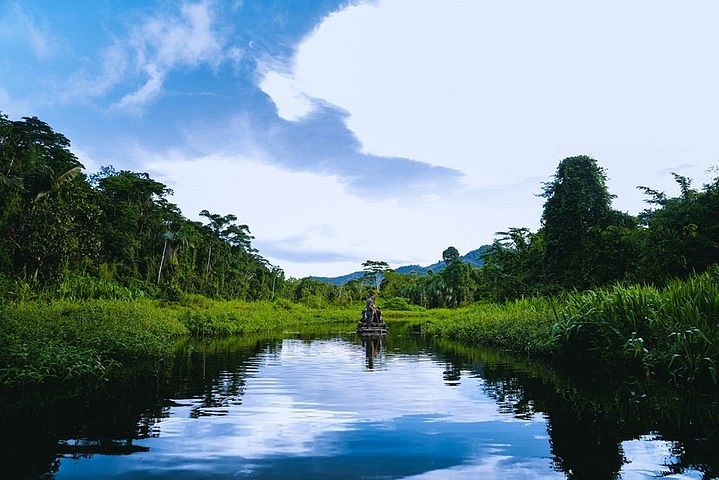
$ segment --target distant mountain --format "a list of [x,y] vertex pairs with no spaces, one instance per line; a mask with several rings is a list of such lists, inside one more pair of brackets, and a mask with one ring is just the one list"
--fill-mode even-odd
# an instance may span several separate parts
[[[431,270],[434,274],[442,271],[445,267],[445,262],[442,260],[429,266],[412,265],[402,266],[394,269],[397,273],[404,274],[409,274],[416,273],[422,275],[426,274]],[[459,259],[476,267],[481,267],[484,263],[482,258],[490,249],[492,245],[483,245],[477,249],[470,251]],[[359,279],[364,275],[364,271],[357,271],[352,273],[336,277],[311,277],[317,280],[337,285],[343,285],[352,280]]]

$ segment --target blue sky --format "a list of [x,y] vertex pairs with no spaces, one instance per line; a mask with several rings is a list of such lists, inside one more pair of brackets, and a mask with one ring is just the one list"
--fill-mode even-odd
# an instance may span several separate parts
[[340,274],[355,270],[364,259],[384,259],[395,265],[434,262],[449,244],[466,251],[492,241],[494,232],[513,226],[538,227],[542,199],[535,197],[562,157],[591,154],[607,169],[617,208],[635,213],[644,208],[637,184],[673,191],[670,172],[675,171],[703,181],[718,158],[719,73],[715,61],[719,35],[712,22],[719,10],[714,2],[616,1],[481,2],[452,0],[302,1],[79,1],[73,2],[0,0],[0,110],[14,118],[35,114],[72,139],[73,149],[90,171],[106,164],[149,172],[175,189],[174,201],[193,219],[201,209],[233,214],[250,225],[260,252],[294,276]]

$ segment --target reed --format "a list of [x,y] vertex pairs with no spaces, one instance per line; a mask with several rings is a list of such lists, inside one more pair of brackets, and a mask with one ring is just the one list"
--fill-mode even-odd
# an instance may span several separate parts
[[533,355],[551,356],[567,364],[606,369],[618,368],[641,371],[648,375],[666,375],[678,382],[703,382],[718,383],[717,366],[719,359],[719,268],[672,283],[663,288],[644,285],[621,285],[580,293],[565,294],[552,299],[544,298],[523,299],[499,305],[495,304],[477,305],[444,313],[426,320],[424,327],[428,332],[471,344],[484,344]]

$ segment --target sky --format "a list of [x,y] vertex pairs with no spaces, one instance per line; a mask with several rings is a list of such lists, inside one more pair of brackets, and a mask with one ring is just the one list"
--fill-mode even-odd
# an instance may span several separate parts
[[72,140],[72,149],[90,173],[105,165],[147,172],[175,190],[172,199],[189,218],[198,219],[201,210],[234,215],[249,226],[260,253],[291,276],[338,275],[356,271],[366,259],[389,261],[391,266],[434,263],[450,244],[463,253],[493,241],[495,233],[516,225],[539,229],[543,198],[537,197],[563,157],[584,154],[594,157],[607,172],[615,208],[634,214],[647,208],[639,184],[676,194],[672,171],[693,178],[698,187],[713,175],[707,170],[719,164],[719,29],[714,28],[719,6],[715,1],[619,0],[587,1],[375,0],[346,2],[334,0],[154,1],[0,1],[0,111],[13,119],[35,115]]

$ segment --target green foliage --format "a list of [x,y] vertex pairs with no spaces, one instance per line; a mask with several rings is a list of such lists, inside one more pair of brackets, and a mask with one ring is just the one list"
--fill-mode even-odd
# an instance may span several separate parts
[[0,385],[10,385],[24,383],[57,382],[103,377],[124,364],[136,364],[159,360],[172,352],[171,337],[189,333],[170,311],[158,308],[156,304],[148,301],[125,302],[103,300],[105,301],[69,302],[61,301],[50,303],[30,302],[17,305],[8,305],[0,308],[0,370]]
[[39,296],[53,299],[73,301],[98,299],[121,300],[132,300],[146,296],[144,290],[129,288],[121,285],[114,281],[96,277],[85,274],[73,275],[63,279],[55,286],[52,286]]
[[431,272],[427,275],[421,275],[416,273],[408,274],[400,274],[390,270],[383,273],[382,291],[386,297],[402,297],[418,307],[429,308],[456,307],[470,303],[476,294],[477,286],[478,270],[460,259],[458,251],[453,247],[448,247],[442,254],[447,265],[437,275]]
[[713,265],[719,263],[719,188],[719,176],[700,190],[692,189],[690,180],[678,175],[674,176],[682,191],[678,197],[669,198],[663,193],[644,187],[640,187],[650,196],[649,203],[659,208],[644,211],[640,217],[644,226],[638,241],[642,254],[637,276],[660,284],[672,278],[684,278],[694,272],[701,272]]
[[196,305],[181,302],[179,306],[191,306],[192,308],[180,310],[179,319],[193,336],[207,336],[244,335],[298,327],[304,325],[331,324],[347,324],[355,321],[359,311],[358,305],[354,309],[318,308],[312,308],[282,300],[275,302],[258,301],[254,302],[230,301],[214,301],[208,300],[199,309]]
[[[552,182],[545,184],[543,195],[546,199],[542,219],[542,235],[544,239],[544,281],[562,288],[587,288],[621,278],[625,269],[606,269],[604,263],[607,258],[612,259],[618,252],[615,243],[621,245],[621,231],[614,234],[604,234],[607,228],[633,228],[636,223],[629,217],[611,209],[612,196],[606,188],[606,174],[593,158],[585,156],[567,158],[561,161]],[[606,275],[610,273],[618,276]]]
[[384,273],[390,270],[388,262],[383,261],[367,260],[361,264],[365,272],[365,276],[364,278],[374,284],[378,292],[380,290],[382,278]]
[[502,233],[485,258],[485,264],[476,275],[475,300],[504,301],[528,296],[555,295],[565,291],[585,290],[618,282],[643,282],[662,285],[674,278],[685,278],[694,273],[700,273],[719,263],[719,177],[699,190],[692,189],[690,179],[675,175],[682,193],[676,199],[646,187],[641,187],[650,197],[649,202],[654,207],[640,214],[639,219],[611,209],[612,195],[607,191],[605,173],[592,158],[583,156],[564,159],[559,165],[553,181],[544,186],[545,202],[541,229],[534,233],[525,228],[512,228]]
[[425,328],[429,332],[466,343],[492,345],[505,349],[536,355],[552,356],[570,365],[606,369],[619,369],[667,376],[677,382],[718,383],[717,366],[719,352],[719,267],[703,274],[672,282],[663,289],[645,285],[617,286],[580,293],[564,294],[551,299],[544,297],[511,301],[503,304],[478,304],[470,307],[448,311],[439,311],[428,319]]
[[536,355],[549,353],[552,347],[550,332],[553,321],[553,311],[557,306],[556,302],[543,298],[513,300],[503,304],[478,304],[468,307],[447,312],[442,316],[433,318],[425,327],[429,332],[454,340],[470,344],[479,344],[496,346],[507,350]]
[[690,381],[700,380],[717,382],[717,363],[719,357],[719,268],[683,281],[673,281],[662,289],[651,286],[617,286],[568,297],[553,329],[554,348],[563,355],[573,359],[590,360],[602,365],[634,365],[648,370],[659,364],[672,375]]
[[392,297],[382,302],[381,307],[385,309],[391,310],[404,311],[408,311],[412,309],[412,305],[410,304],[408,300],[402,297]]
[[0,274],[13,280],[14,285],[4,282],[1,293],[3,299],[15,301],[44,297],[75,299],[99,298],[116,299],[135,298],[145,294],[176,302],[183,292],[201,293],[215,298],[270,299],[283,290],[284,274],[278,267],[272,266],[252,248],[249,227],[237,223],[236,216],[201,212],[209,224],[190,221],[167,198],[171,190],[144,172],[116,171],[111,167],[104,167],[89,179],[80,173],[81,165],[70,149],[69,140],[35,117],[13,122],[0,113]]
[[349,329],[353,328],[361,307],[357,305],[350,309],[329,308],[313,309],[284,300],[247,302],[241,301],[217,301],[198,295],[184,295],[178,302],[166,304],[146,299],[127,301],[103,300],[39,302],[35,301],[0,306],[0,386],[11,387],[16,385],[89,380],[96,381],[129,368],[151,368],[173,352],[175,338],[192,334],[197,337],[261,333],[312,325],[318,326],[345,325]]

